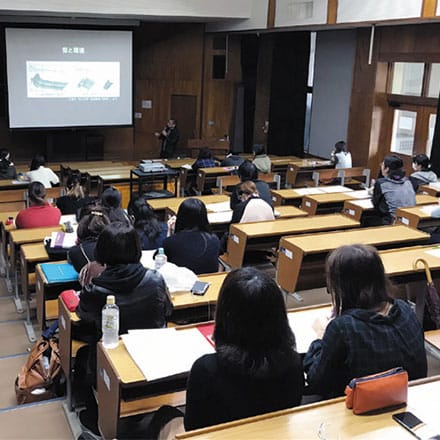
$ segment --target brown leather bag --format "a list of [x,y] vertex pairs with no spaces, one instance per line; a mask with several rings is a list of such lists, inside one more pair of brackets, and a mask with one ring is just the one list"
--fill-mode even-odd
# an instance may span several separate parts
[[345,389],[347,408],[352,409],[354,414],[360,414],[385,408],[394,406],[401,405],[407,402],[408,383],[408,374],[403,368],[399,367],[379,373],[359,378],[352,379]]
[[56,397],[56,389],[62,375],[59,353],[58,341],[54,338],[48,339],[41,337],[32,348],[26,362],[23,366],[15,381],[15,388],[17,403],[21,404],[35,402]]

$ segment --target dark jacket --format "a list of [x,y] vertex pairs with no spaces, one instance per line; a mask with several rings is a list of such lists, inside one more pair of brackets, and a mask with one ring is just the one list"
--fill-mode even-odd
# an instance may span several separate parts
[[164,250],[169,262],[188,268],[197,274],[218,272],[218,258],[220,251],[220,241],[216,235],[205,232],[195,231],[180,231],[165,239],[163,246]]
[[96,245],[96,239],[92,240],[87,240],[69,249],[67,257],[70,264],[72,264],[77,272],[79,273],[84,266],[91,261],[95,261],[94,253]]
[[416,201],[413,187],[410,181],[402,174],[398,174],[392,176],[379,178],[375,183],[372,199],[372,202],[376,210],[382,217],[385,223],[389,224],[393,223],[395,213],[398,208],[404,207],[415,206]]
[[161,229],[158,235],[154,238],[150,238],[147,236],[142,228],[135,228],[139,236],[142,250],[153,250],[163,246],[163,243],[167,236],[168,228],[167,223],[160,223]]
[[165,130],[168,136],[164,136],[161,132],[159,139],[162,140],[161,147],[161,158],[171,158],[174,153],[180,137],[177,127],[171,128],[166,126]]
[[91,203],[94,199],[87,197],[81,198],[77,198],[69,196],[63,196],[58,198],[56,202],[56,206],[61,210],[62,215],[71,215],[73,214],[77,215],[78,211],[84,206]]
[[388,315],[384,316],[375,312],[361,309],[353,309],[345,311],[342,315],[332,320],[328,325],[322,340],[317,340],[312,343],[304,359],[304,366],[310,386],[315,393],[328,397],[343,395],[345,387],[351,379],[383,371],[400,366],[407,370],[410,380],[425,377],[427,373],[427,363],[424,345],[424,334],[415,314],[407,303],[396,299]]
[[107,267],[101,275],[93,279],[91,285],[83,287],[80,293],[80,301],[76,311],[81,320],[79,333],[79,338],[90,344],[87,369],[90,383],[94,383],[96,379],[96,344],[102,336],[101,327],[101,319],[102,309],[106,302],[107,295],[115,295],[115,302],[119,308],[120,321],[119,334],[124,334],[130,329],[162,328],[166,325],[167,319],[171,314],[173,308],[164,279],[157,271],[145,269],[139,262],[135,264],[121,265]]
[[265,413],[292,407],[300,404],[303,390],[304,380],[300,356],[292,350],[279,364],[278,371],[270,370],[269,374],[256,377],[250,373],[241,371],[231,362],[218,353],[206,355],[198,359],[193,365],[191,369],[187,387],[186,408],[184,422],[186,431]]
[[[269,187],[267,183],[263,181],[259,180],[253,180],[259,193],[259,197],[266,201],[272,207],[272,200]],[[241,202],[239,195],[240,185],[242,184],[238,184],[231,193],[230,200],[230,208],[233,210],[237,204]]]
[[234,166],[238,167],[244,162],[244,158],[238,155],[236,155],[232,154],[232,155],[225,156],[227,157],[221,162],[221,166],[227,167],[230,166]]
[[8,160],[4,159],[5,160],[0,161],[0,180],[11,180],[16,178],[17,174],[15,166]]

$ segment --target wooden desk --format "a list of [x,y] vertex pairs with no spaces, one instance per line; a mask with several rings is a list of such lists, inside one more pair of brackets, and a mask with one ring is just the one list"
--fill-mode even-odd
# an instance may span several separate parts
[[[99,426],[103,437],[107,439],[115,438],[117,434],[118,422],[120,418],[138,413],[152,412],[161,406],[166,404],[175,406],[185,404],[186,392],[181,386],[179,392],[171,392],[173,384],[164,394],[151,395],[148,389],[148,382],[129,354],[121,340],[117,348],[110,350],[105,349],[98,343],[98,371],[97,380],[99,408]],[[329,305],[321,307],[313,307],[288,311],[295,315],[291,321],[298,324],[296,335],[299,346],[304,347],[308,346],[312,340],[316,338],[314,331],[308,328],[304,329],[302,323],[312,323],[315,317],[329,312]],[[124,390],[129,388],[140,390],[138,400],[124,401]],[[186,375],[182,375],[184,380]]]
[[[346,200],[343,207],[342,212],[358,221],[363,221],[365,217],[367,217],[374,212],[374,207],[371,199],[363,199],[361,200]],[[421,194],[416,194],[416,206],[422,205],[433,204],[437,203],[437,199],[432,196]]]
[[418,192],[427,194],[436,197],[440,196],[440,183],[436,182],[431,184],[419,186],[418,191]]
[[161,163],[168,167],[174,169],[180,169],[182,166],[187,165],[191,166],[195,162],[194,158],[182,158],[178,159],[163,159]]
[[299,206],[302,200],[305,196],[319,194],[331,194],[332,192],[339,193],[344,193],[352,191],[350,188],[337,185],[334,186],[310,187],[306,187],[291,189],[271,190],[272,201],[274,206],[278,206],[287,204]]
[[284,237],[280,239],[277,269],[277,281],[281,288],[288,292],[325,286],[325,278],[324,263],[328,253],[342,245],[348,245],[357,243],[368,244],[381,249],[394,248],[426,243],[430,238],[429,234],[401,225],[394,225],[339,232],[321,233],[291,237]]
[[28,186],[30,182],[28,181],[20,181],[4,180],[0,180],[0,189],[2,196],[2,201],[3,199],[3,192],[5,192],[9,190],[12,191],[19,191],[22,189],[27,189]]
[[266,249],[276,245],[282,236],[332,230],[355,228],[361,225],[357,222],[341,214],[330,214],[320,216],[277,220],[264,222],[260,222],[237,224],[231,225],[227,246],[227,253],[220,257],[226,264],[234,269],[242,266],[247,249],[251,248]]
[[233,173],[238,167],[230,166],[232,167],[221,167],[199,168],[196,177],[196,188],[199,194],[201,195],[203,191],[207,188],[215,186],[217,181],[217,177],[229,175]]
[[293,187],[299,187],[304,186],[305,183],[313,183],[312,175],[314,171],[321,169],[330,169],[335,167],[332,166],[330,161],[322,160],[316,160],[312,159],[304,159],[293,161],[288,164],[286,178],[286,184],[290,185]]
[[396,217],[395,224],[403,224],[415,228],[424,229],[424,228],[440,226],[440,218],[435,218],[431,217],[431,213],[433,209],[440,208],[439,204],[438,203],[431,205],[426,205],[418,206],[407,208],[401,208],[397,209],[396,213]]
[[18,211],[6,211],[4,212],[0,212],[0,225],[1,247],[1,253],[3,260],[5,264],[5,270],[8,278],[9,257],[8,250],[8,232],[15,229],[15,224],[13,223],[6,226],[6,222],[10,216],[11,217],[16,218]]
[[[45,330],[47,320],[53,320],[57,318],[59,314],[58,305],[58,296],[63,291],[69,289],[79,290],[80,286],[77,280],[76,281],[51,283],[46,278],[40,264],[37,264],[35,268],[36,301],[37,311],[37,322],[41,330]],[[51,263],[54,264],[66,263],[66,261],[59,261]]]
[[328,213],[342,211],[343,205],[346,200],[357,200],[356,193],[365,194],[365,198],[368,198],[368,194],[364,191],[351,191],[353,192],[322,194],[308,195],[303,197],[301,205],[301,209],[305,210],[310,215],[315,215],[319,213]]
[[219,440],[228,439],[252,440],[259,439],[343,439],[369,440],[378,439],[415,439],[412,435],[392,419],[391,415],[398,412],[409,411],[431,426],[435,431],[440,432],[440,424],[436,402],[440,389],[440,376],[435,376],[431,378],[411,382],[408,392],[408,403],[406,409],[397,409],[376,415],[363,415],[357,416],[345,407],[345,397],[336,398],[321,402],[235,421],[176,435],[178,440],[189,439]]

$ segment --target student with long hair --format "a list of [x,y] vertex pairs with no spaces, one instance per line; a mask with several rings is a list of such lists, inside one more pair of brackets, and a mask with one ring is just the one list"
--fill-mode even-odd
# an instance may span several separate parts
[[407,370],[410,380],[425,377],[427,373],[427,364],[423,330],[409,304],[402,300],[390,298],[390,284],[385,275],[381,258],[373,247],[362,245],[341,246],[332,252],[326,263],[327,288],[332,298],[334,317],[328,324],[322,338],[313,342],[304,358],[304,365],[308,383],[312,391],[327,398],[344,394],[345,387],[351,379],[380,372],[396,367],[402,367]]
[[94,254],[97,240],[99,235],[106,226],[110,224],[110,220],[100,205],[89,205],[82,209],[81,214],[82,216],[78,224],[77,233],[77,245],[69,249],[68,255],[68,259],[78,273],[83,267],[88,263],[95,260]]
[[54,185],[59,184],[59,179],[57,175],[50,168],[46,167],[46,160],[43,154],[36,154],[33,158],[30,165],[30,170],[27,174],[27,176],[31,182],[37,181],[42,183],[45,188],[50,188]]
[[46,191],[44,185],[38,181],[30,183],[28,190],[30,207],[20,211],[17,216],[15,222],[17,228],[30,228],[50,226],[55,226],[59,224],[61,216],[61,213],[59,209],[50,205],[46,200]]
[[167,236],[167,224],[158,220],[156,215],[149,205],[146,202],[144,197],[139,197],[131,201],[128,207],[128,214],[134,218],[134,226],[139,236],[142,250],[153,250],[162,247],[164,241]]
[[221,288],[217,305],[214,334],[216,353],[203,356],[196,361],[191,369],[187,387],[186,409],[184,421],[186,431],[300,405],[304,382],[301,359],[295,348],[295,338],[289,326],[282,293],[274,281],[267,275],[252,267],[245,267],[231,272],[226,278]]
[[218,259],[220,247],[220,241],[217,236],[211,233],[205,204],[198,199],[192,198],[188,198],[183,201],[179,207],[175,223],[171,222],[170,225],[172,235],[165,239],[163,243],[164,250],[169,262],[189,268],[197,274],[204,273],[218,272]]
[[56,202],[57,207],[60,209],[63,215],[77,214],[80,209],[86,204],[90,203],[91,199],[86,196],[84,189],[81,184],[81,179],[79,175],[75,174],[72,174],[68,176],[66,183],[66,194],[63,196],[58,198]]
[[336,169],[352,168],[352,157],[350,153],[347,148],[346,142],[342,141],[338,141],[335,145],[333,150],[331,154],[331,161],[335,166]]
[[11,180],[9,179],[15,179],[17,176],[16,167],[15,169],[14,163],[10,161],[10,152],[6,149],[2,148],[1,150],[0,148],[0,179],[6,180],[5,179]]

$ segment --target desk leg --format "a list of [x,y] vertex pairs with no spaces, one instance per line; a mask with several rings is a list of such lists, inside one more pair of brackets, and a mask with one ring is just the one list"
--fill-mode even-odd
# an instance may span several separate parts
[[66,308],[66,307],[60,297],[58,300],[59,320],[59,343],[60,363],[66,377],[66,399],[67,407],[70,412],[73,411],[72,392],[72,346],[71,323],[70,317]]
[[14,298],[14,302],[18,313],[23,313],[24,309],[19,295],[18,280],[18,270],[16,262],[16,249],[17,251],[15,244],[10,239],[10,246],[11,252],[10,259],[11,271],[13,274],[14,293],[15,292]]
[[97,381],[98,403],[98,424],[101,434],[104,439],[113,439],[117,437],[117,431],[120,414],[120,385],[118,380],[102,346],[101,343],[98,343],[97,352]]
[[21,277],[22,295],[23,293],[24,297],[26,305],[26,319],[24,322],[25,329],[30,342],[35,342],[36,338],[33,326],[31,321],[30,310],[30,295],[28,291],[28,272],[29,274],[28,265],[26,260],[21,253],[20,255]]

